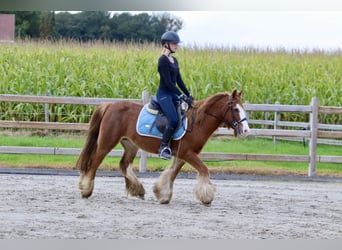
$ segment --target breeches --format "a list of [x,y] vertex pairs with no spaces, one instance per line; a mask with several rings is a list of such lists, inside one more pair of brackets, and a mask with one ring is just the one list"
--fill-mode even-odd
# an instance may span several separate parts
[[168,127],[171,128],[176,129],[179,121],[178,114],[176,109],[175,104],[173,97],[174,96],[166,95],[158,95],[158,92],[157,95],[158,102],[162,110],[168,119]]

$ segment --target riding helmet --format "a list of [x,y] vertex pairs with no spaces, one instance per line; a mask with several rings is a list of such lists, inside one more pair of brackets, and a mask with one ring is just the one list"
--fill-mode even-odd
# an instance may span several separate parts
[[177,44],[181,42],[179,37],[177,33],[173,31],[169,31],[165,32],[161,37],[162,43],[163,44],[168,42]]

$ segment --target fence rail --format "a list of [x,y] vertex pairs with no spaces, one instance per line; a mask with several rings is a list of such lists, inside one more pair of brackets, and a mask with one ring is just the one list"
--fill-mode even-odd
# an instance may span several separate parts
[[[342,139],[342,125],[328,124],[322,124],[318,123],[318,114],[342,114],[342,107],[333,107],[319,106],[317,98],[313,98],[310,105],[291,105],[269,104],[246,104],[244,105],[247,112],[275,112],[275,117],[274,121],[266,121],[249,119],[249,124],[262,124],[268,126],[273,126],[273,129],[251,129],[250,136],[286,137],[297,138],[304,138],[309,140],[309,151],[307,156],[295,155],[278,155],[256,154],[237,154],[215,153],[201,153],[200,158],[205,159],[231,160],[268,161],[309,162],[308,172],[308,176],[314,176],[316,173],[316,162],[342,163],[342,156],[317,156],[317,143],[319,138],[323,138]],[[6,102],[29,103],[41,103],[46,104],[46,109],[48,113],[48,104],[67,104],[90,105],[97,105],[104,102],[115,102],[123,100],[128,100],[146,104],[149,98],[148,92],[143,92],[142,99],[93,98],[73,97],[32,96],[22,95],[10,95],[0,94],[0,102]],[[17,121],[0,120],[0,128],[18,128],[33,129],[56,130],[63,130],[86,131],[89,125],[84,123],[73,123],[49,122],[48,116],[45,122]],[[65,148],[16,147],[0,146],[0,153],[18,153],[66,155],[78,155],[81,149]],[[281,112],[287,112],[310,113],[310,123],[287,122],[281,121],[277,115]],[[146,157],[156,157],[156,155],[147,153],[143,151],[139,151],[136,157],[140,157],[140,172],[146,171]],[[225,128],[220,128],[214,133],[217,135],[232,135],[232,131]],[[108,154],[111,156],[121,156],[122,150],[113,150]],[[306,128],[301,130],[278,129],[283,126],[286,127],[293,127]]]

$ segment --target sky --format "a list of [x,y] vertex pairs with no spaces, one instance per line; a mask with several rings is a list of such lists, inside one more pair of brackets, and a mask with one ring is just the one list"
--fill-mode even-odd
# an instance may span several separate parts
[[182,41],[186,44],[197,44],[200,46],[204,46],[208,45],[213,46],[244,47],[270,48],[301,49],[342,49],[342,12],[296,11],[234,11],[230,12],[207,12],[173,13],[177,16],[183,17],[184,27],[179,33]]
[[[327,50],[342,50],[342,10],[334,11],[301,10],[289,11],[285,10],[249,11],[239,10],[237,11],[169,11],[169,13],[183,20],[183,27],[179,32],[180,38],[182,42],[181,46],[215,47],[228,47],[232,48],[237,47],[241,48],[246,47],[276,49],[303,49],[308,50],[312,49]],[[151,12],[148,14],[160,14],[160,12]],[[141,12],[132,12],[132,14],[137,14]]]
[[[183,20],[183,26],[179,33],[183,46],[210,47],[249,48],[285,49],[326,50],[342,50],[342,0],[211,0],[198,2],[198,0],[174,0],[164,2],[163,12],[167,12]],[[136,6],[136,9],[158,9],[156,3],[161,1],[156,0],[150,0],[145,4]],[[138,14],[144,12],[150,14],[159,14],[162,12],[154,11],[127,11],[133,14]],[[183,11],[172,11],[178,7]],[[144,3],[139,1],[135,1],[135,3]],[[147,4],[154,1],[153,5]]]

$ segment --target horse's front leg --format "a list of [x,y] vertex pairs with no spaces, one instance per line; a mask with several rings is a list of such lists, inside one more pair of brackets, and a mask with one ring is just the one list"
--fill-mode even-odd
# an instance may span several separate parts
[[192,154],[187,157],[186,156],[186,161],[198,171],[198,182],[195,188],[195,192],[196,198],[200,201],[205,205],[210,206],[214,198],[216,189],[214,185],[211,182],[208,168],[206,167],[196,154]]
[[185,163],[186,162],[176,157],[174,157],[171,166],[164,170],[154,185],[153,190],[154,193],[158,201],[162,204],[167,204],[171,201],[173,192],[173,185],[174,181],[180,170]]

